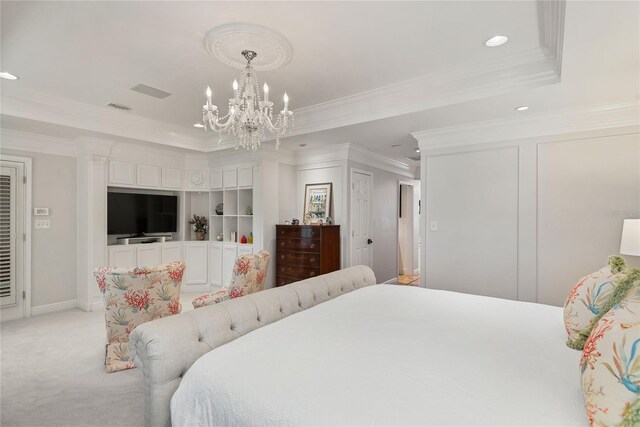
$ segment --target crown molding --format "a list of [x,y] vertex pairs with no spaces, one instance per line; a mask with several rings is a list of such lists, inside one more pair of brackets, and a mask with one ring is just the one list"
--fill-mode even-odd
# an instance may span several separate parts
[[417,132],[413,132],[412,136],[418,141],[419,147],[423,151],[464,146],[480,145],[505,141],[510,141],[572,133],[586,132],[633,126],[640,126],[640,104],[638,100],[633,100],[619,103],[551,111],[524,117],[492,120]]
[[564,36],[564,28],[566,4],[566,0],[557,0],[553,1],[543,0],[537,0],[538,24],[541,46],[548,52],[549,56],[553,58],[557,77],[561,77]]
[[78,157],[78,149],[76,141],[72,139],[62,138],[45,135],[23,132],[4,128],[0,128],[0,149],[14,150],[72,157]]
[[2,114],[70,127],[83,129],[104,134],[149,142],[197,151],[207,151],[207,146],[204,140],[185,134],[183,129],[179,126],[137,116],[124,112],[107,110],[106,107],[98,107],[63,98],[48,95],[25,90],[12,90],[11,94],[2,93]]

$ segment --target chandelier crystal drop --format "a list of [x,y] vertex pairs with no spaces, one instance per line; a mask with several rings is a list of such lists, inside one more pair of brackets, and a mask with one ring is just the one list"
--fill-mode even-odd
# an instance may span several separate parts
[[288,109],[288,95],[284,94],[284,108],[277,116],[275,121],[273,115],[273,103],[269,101],[269,88],[265,82],[263,88],[263,99],[261,100],[256,72],[250,63],[257,55],[254,51],[244,50],[241,54],[246,58],[247,62],[239,81],[234,80],[233,85],[234,96],[229,101],[227,114],[219,118],[218,107],[212,104],[212,92],[210,88],[206,89],[207,102],[203,107],[203,119],[205,130],[211,129],[219,134],[219,145],[222,141],[222,137],[224,133],[232,135],[236,138],[236,149],[241,147],[255,152],[266,138],[265,130],[269,130],[276,140],[276,150],[279,146],[281,137],[293,127],[293,112]]

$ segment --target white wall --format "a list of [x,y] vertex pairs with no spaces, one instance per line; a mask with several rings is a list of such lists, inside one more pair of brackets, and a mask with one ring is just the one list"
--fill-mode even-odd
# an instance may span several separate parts
[[[424,276],[429,286],[562,306],[567,293],[579,278],[604,266],[609,255],[618,253],[623,218],[640,218],[640,135],[636,133],[616,135],[614,129],[573,136],[549,137],[487,145],[423,151],[422,176],[427,179],[423,189],[424,208],[427,213],[425,230],[422,235],[426,249],[422,256],[426,271]],[[438,220],[438,232],[429,232],[430,220]],[[638,257],[626,257],[632,266],[640,264]]]
[[[289,221],[298,215],[299,209],[298,210],[297,189],[297,174],[295,166],[281,163],[279,166],[279,178],[277,192],[278,192],[279,210],[279,223],[282,224],[287,220]],[[297,218],[302,219],[302,217]]]
[[76,159],[71,157],[15,150],[1,149],[1,154],[14,155],[32,158],[32,207],[48,207],[50,212],[49,217],[33,217],[33,219],[50,219],[51,229],[34,229],[32,224],[32,268],[31,299],[32,307],[41,307],[76,299],[76,226],[77,222],[76,209]]
[[[427,261],[425,274],[427,287],[513,299],[517,299],[518,170],[518,149],[513,147],[482,151],[428,157],[426,163],[426,216],[427,232],[424,243]],[[437,231],[431,231],[431,223],[437,223]]]

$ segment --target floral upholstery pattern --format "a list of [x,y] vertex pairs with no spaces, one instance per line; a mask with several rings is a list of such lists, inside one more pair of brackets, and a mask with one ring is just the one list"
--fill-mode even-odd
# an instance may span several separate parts
[[591,426],[640,426],[640,290],[636,289],[632,295],[628,296],[618,305],[609,311],[598,321],[585,344],[580,363],[582,386],[585,404]]
[[623,258],[611,256],[609,260],[609,265],[595,272],[580,279],[569,293],[564,305],[564,323],[568,338],[567,345],[572,348],[582,349],[581,345],[593,326],[593,321],[599,316],[603,315],[603,308],[610,298],[618,282],[627,275]]
[[128,345],[129,335],[136,326],[145,322],[180,313],[182,307],[179,301],[181,284],[185,266],[184,262],[180,261],[152,268],[137,268],[133,269],[102,267],[95,270],[94,275],[104,300],[107,335],[105,366],[108,373],[134,368],[134,362],[130,359]]
[[263,290],[270,257],[269,251],[262,251],[257,254],[253,254],[243,255],[237,258],[233,270],[233,275],[230,283],[228,287],[224,287],[215,293],[204,295],[197,298],[192,302],[194,308],[197,308],[221,302],[225,300],[239,297]]

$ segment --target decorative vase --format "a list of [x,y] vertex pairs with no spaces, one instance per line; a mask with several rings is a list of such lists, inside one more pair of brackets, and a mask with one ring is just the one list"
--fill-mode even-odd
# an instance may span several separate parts
[[253,211],[251,206],[248,206],[245,211],[246,215],[253,215]]
[[246,244],[247,242],[247,237],[244,235],[243,234],[240,240],[241,245],[242,244]]
[[195,232],[196,236],[196,240],[202,241],[205,240],[205,232]]
[[248,242],[249,244],[253,244],[253,233],[251,232],[248,238]]

